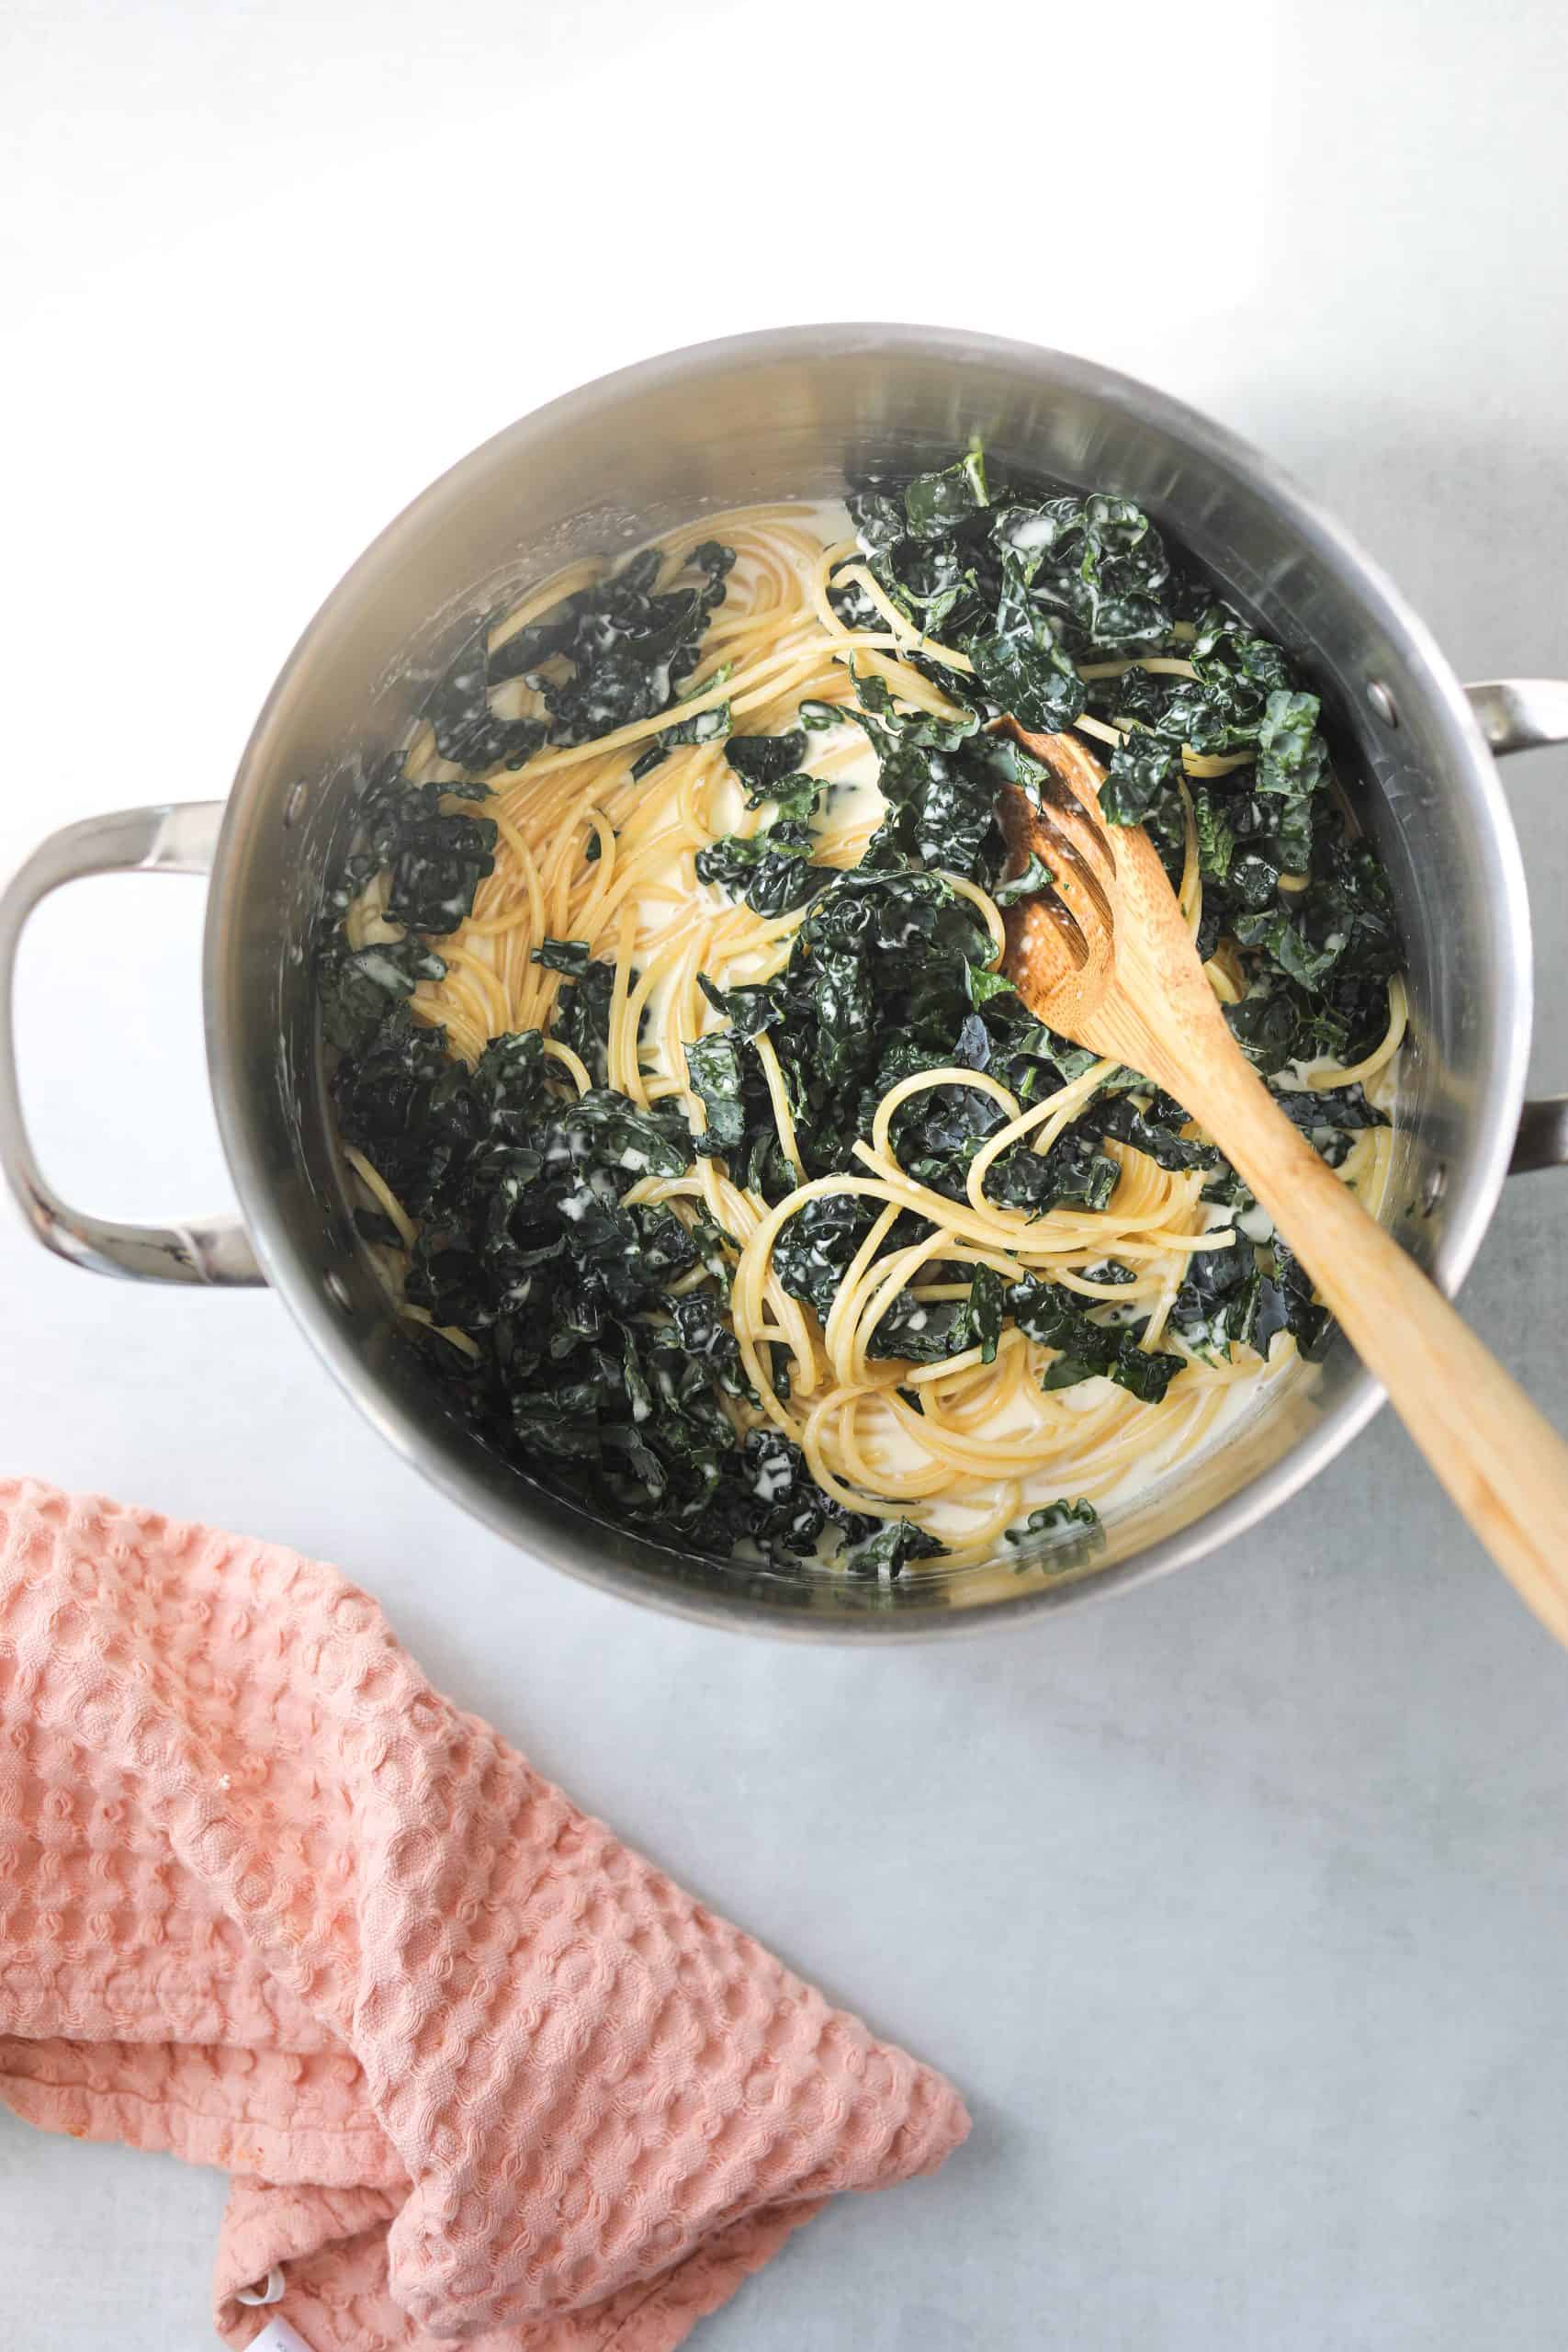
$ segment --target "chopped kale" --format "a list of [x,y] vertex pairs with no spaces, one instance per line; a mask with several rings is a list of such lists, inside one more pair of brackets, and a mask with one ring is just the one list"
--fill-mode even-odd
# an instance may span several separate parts
[[1034,1340],[1059,1352],[1043,1379],[1047,1390],[1070,1385],[1094,1375],[1107,1376],[1145,1402],[1158,1402],[1185,1362],[1179,1354],[1142,1350],[1135,1329],[1107,1327],[1078,1311],[1056,1286],[1032,1279],[1008,1289],[1005,1304],[1013,1320]]
[[[548,712],[547,739],[558,745],[583,742],[666,710],[696,665],[708,618],[724,598],[734,551],[708,540],[694,549],[682,569],[697,582],[658,589],[662,560],[653,548],[636,555],[607,579],[580,592],[500,646],[489,658],[489,684],[513,678],[539,676],[539,692]],[[571,675],[559,681],[539,673],[544,662],[569,663]]]
[[1036,853],[1032,851],[1024,869],[1018,875],[998,885],[991,894],[998,908],[1013,904],[1051,888],[1055,879],[1053,873]]
[[[1092,713],[1121,731],[1100,804],[1110,823],[1144,826],[1174,882],[1195,833],[1203,895],[1199,949],[1242,990],[1226,1017],[1286,1110],[1332,1163],[1380,1114],[1357,1086],[1304,1091],[1292,1065],[1363,1057],[1382,1034],[1401,946],[1386,875],[1345,823],[1314,695],[1280,651],[1169,553],[1155,523],[1123,499],[988,479],[977,450],[947,469],[851,498],[862,558],[891,605],[925,634],[907,658],[949,697],[951,716],[899,703],[879,675],[855,675],[852,705],[807,700],[779,735],[736,734],[730,705],[682,712],[734,556],[709,540],[675,570],[647,550],[490,649],[488,628],[468,642],[426,706],[440,752],[471,772],[523,763],[541,743],[575,744],[650,719],[631,772],[648,775],[679,745],[716,744],[764,829],[702,847],[696,875],[765,916],[802,913],[778,976],[727,989],[698,977],[723,1025],[684,1045],[694,1122],[670,1098],[649,1108],[609,1088],[608,1031],[616,975],[584,939],[541,939],[533,961],[560,977],[549,1035],[579,1056],[592,1083],[581,1100],[535,1031],[494,1037],[469,1070],[410,1001],[446,971],[435,943],[465,921],[497,852],[479,780],[410,786],[395,763],[367,792],[359,837],[329,897],[319,982],[340,1133],[367,1156],[418,1225],[405,1282],[409,1302],[479,1351],[422,1338],[493,1442],[553,1486],[688,1552],[784,1564],[832,1553],[851,1576],[892,1580],[943,1547],[911,1521],[849,1510],[817,1487],[797,1447],[770,1426],[737,1436],[736,1408],[757,1405],[727,1308],[740,1237],[725,1235],[694,1203],[636,1199],[638,1183],[719,1157],[733,1182],[776,1204],[797,1188],[756,1040],[769,1039],[807,1179],[857,1176],[877,1104],[904,1078],[950,1073],[907,1097],[891,1122],[891,1149],[909,1178],[962,1205],[977,1157],[1010,1115],[976,1080],[998,1080],[1021,1104],[1040,1103],[1096,1061],[1039,1023],[993,961],[991,931],[949,874],[1011,905],[1053,885],[1042,860],[1011,878],[995,808],[1003,783],[1040,798],[1042,767],[991,723],[1004,711],[1046,732]],[[1101,1376],[1156,1404],[1189,1362],[1292,1336],[1304,1354],[1321,1351],[1331,1327],[1280,1237],[1256,1241],[1252,1198],[1178,1103],[1132,1070],[1110,1070],[1049,1148],[1015,1141],[986,1170],[987,1198],[1029,1216],[1108,1205],[1126,1150],[1202,1182],[1204,1199],[1245,1219],[1229,1246],[1194,1252],[1168,1318],[1168,1346],[1145,1348],[1132,1266],[1108,1259],[1087,1270],[1112,1295],[1090,1303],[1040,1277],[1015,1283],[973,1261],[931,1261],[888,1305],[868,1343],[878,1363],[993,1363],[1010,1327],[1044,1350],[1047,1390]],[[881,1204],[851,1190],[810,1194],[780,1227],[773,1268],[785,1294],[824,1320]],[[825,781],[809,774],[816,737],[849,721],[873,746],[886,813],[856,869],[817,864]],[[1033,1511],[1010,1540],[1056,1573],[1103,1540],[1092,1505],[1066,1496]],[[355,894],[383,874],[387,939],[350,950],[340,920]],[[828,593],[847,625],[881,632],[886,615],[841,567]],[[932,1225],[902,1210],[877,1243],[879,1259],[931,1238]],[[523,678],[545,718],[501,718],[496,689]],[[362,1208],[357,1229],[376,1246],[401,1245],[394,1221]],[[772,1378],[788,1395],[788,1350],[772,1343]],[[906,1384],[895,1391],[920,1413],[931,1393]]]
[[410,785],[393,777],[375,791],[367,811],[367,854],[374,868],[388,870],[389,882],[386,910],[389,920],[415,931],[441,936],[453,931],[470,914],[477,886],[493,870],[497,829],[492,820],[442,808],[455,788],[438,784]]
[[725,754],[728,765],[743,779],[751,793],[765,797],[766,789],[799,768],[807,750],[804,731],[794,731],[777,737],[749,735],[729,737]]
[[984,510],[988,503],[983,457],[977,447],[951,469],[916,478],[903,494],[905,526],[910,536],[920,540],[942,539],[958,523]]
[[1016,1544],[1025,1543],[1030,1536],[1075,1526],[1090,1529],[1100,1526],[1099,1515],[1092,1504],[1083,1498],[1073,1500],[1062,1497],[1052,1503],[1033,1510],[1021,1527],[1010,1531],[1008,1541]]
[[439,755],[467,770],[480,771],[499,765],[519,768],[545,739],[545,727],[536,719],[506,720],[496,716],[490,702],[490,688],[503,674],[489,661],[487,624],[463,648],[425,707]]
[[746,1125],[742,1098],[741,1046],[733,1035],[717,1033],[687,1045],[685,1050],[689,1077],[706,1114],[706,1127],[694,1142],[700,1156],[721,1156],[733,1151],[743,1142]]
[[[1203,892],[1199,949],[1205,960],[1221,951],[1243,995],[1225,1008],[1232,1029],[1256,1066],[1269,1078],[1324,1054],[1352,1062],[1371,1050],[1387,1022],[1387,978],[1399,969],[1402,951],[1386,874],[1348,824],[1332,791],[1319,697],[1306,690],[1282,650],[1172,556],[1152,521],[1129,503],[1099,494],[992,486],[965,493],[953,473],[910,484],[902,495],[885,481],[851,501],[863,560],[893,603],[942,644],[967,655],[973,674],[943,665],[939,650],[920,649],[911,658],[963,709],[959,721],[906,714],[901,725],[878,710],[886,690],[861,682],[862,720],[879,746],[886,794],[895,804],[865,862],[891,867],[920,862],[967,874],[997,894],[994,841],[983,831],[973,724],[1009,710],[1032,728],[1069,726],[1087,708],[1121,729],[1110,762],[1100,812],[1114,824],[1144,824],[1174,884],[1186,858],[1190,798]],[[1134,1143],[1168,1167],[1211,1164],[1206,1148],[1180,1137],[1182,1120],[1158,1106],[1111,1110],[1101,1097],[1045,1157],[1067,1148],[1084,1199],[1094,1199],[1087,1138],[1096,1135]],[[1303,1097],[1281,1097],[1332,1161],[1356,1125],[1380,1116],[1358,1090],[1336,1091],[1316,1114],[1301,1108]],[[1041,1161],[1015,1149],[988,1180],[992,1198],[1020,1205],[1074,1196],[1053,1190]],[[1266,1317],[1271,1276],[1250,1244],[1231,1253],[1242,1280],[1222,1274],[1215,1252],[1194,1283],[1232,1287],[1257,1272]],[[936,1154],[919,1170],[940,1188],[953,1190],[960,1157],[950,1148],[945,1180]],[[921,833],[929,803],[945,828],[953,854]],[[1000,887],[1004,900],[1043,884],[1032,873]],[[1204,760],[1223,759],[1221,775],[1204,775]]]
[[777,916],[806,903],[832,880],[831,870],[811,864],[817,837],[797,820],[782,820],[772,828],[749,837],[728,836],[698,851],[694,864],[698,881],[726,888],[762,916]]
[[1015,577],[1004,565],[1004,594],[997,608],[995,629],[971,639],[968,650],[977,676],[992,704],[1013,714],[1027,729],[1048,733],[1069,726],[1085,710],[1087,695],[1071,655],[1058,637],[1052,618],[1018,587]]
[[1063,1498],[1032,1511],[1022,1525],[1009,1531],[1008,1542],[1020,1550],[1019,1570],[1036,1569],[1059,1577],[1083,1567],[1104,1547],[1105,1536],[1097,1510],[1087,1499]]
[[1179,748],[1149,736],[1134,734],[1123,739],[1112,754],[1100,797],[1100,813],[1113,825],[1141,824],[1157,799],[1171,787],[1180,770]]
[[729,733],[733,717],[728,700],[689,716],[660,732],[647,751],[633,763],[633,780],[638,780],[657,767],[672,749],[681,746],[723,741]]
[[897,1577],[907,1564],[942,1555],[946,1546],[911,1521],[900,1519],[883,1522],[876,1533],[850,1547],[843,1555],[842,1565],[852,1576]]
[[1179,1131],[1190,1123],[1185,1110],[1170,1098],[1156,1092],[1145,1108],[1140,1109],[1133,1097],[1123,1093],[1101,1099],[1086,1113],[1084,1121],[1101,1136],[1113,1137],[1141,1151],[1169,1170],[1213,1170],[1220,1164],[1220,1156],[1215,1148],[1185,1136]]
[[329,1045],[342,1051],[354,1051],[368,1041],[393,1003],[408,998],[420,979],[437,981],[446,976],[444,960],[415,938],[353,949],[335,940],[322,952],[318,968],[323,1030]]
[[590,960],[590,947],[587,942],[545,938],[533,949],[531,960],[536,964],[578,980],[585,975]]
[[578,978],[562,981],[550,1032],[557,1041],[576,1052],[598,1085],[607,1083],[609,1023],[615,967],[606,961],[590,960]]
[[874,1219],[870,1205],[852,1193],[824,1193],[810,1200],[784,1224],[774,1249],[773,1267],[784,1290],[825,1317],[842,1278]]

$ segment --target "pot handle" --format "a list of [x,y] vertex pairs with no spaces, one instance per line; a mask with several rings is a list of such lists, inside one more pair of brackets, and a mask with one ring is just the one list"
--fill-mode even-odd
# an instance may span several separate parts
[[1524,750],[1568,742],[1568,681],[1540,679],[1504,679],[1470,684],[1464,690],[1486,742],[1495,755],[1502,756]]
[[47,839],[17,872],[0,899],[0,1169],[35,1233],[45,1245],[82,1268],[142,1280],[254,1287],[265,1281],[243,1224],[235,1217],[202,1220],[166,1228],[106,1221],[69,1208],[48,1185],[35,1159],[23,1118],[17,1073],[12,999],[17,948],[33,907],[66,882],[94,874],[134,871],[208,875],[212,865],[225,806],[221,801],[158,806],[107,814],[71,825]]
[[[1464,691],[1488,746],[1498,757],[1520,751],[1568,742],[1568,681],[1542,679],[1504,679],[1469,684]],[[1568,1094],[1529,1100],[1525,1102],[1508,1172],[1515,1174],[1568,1166]]]

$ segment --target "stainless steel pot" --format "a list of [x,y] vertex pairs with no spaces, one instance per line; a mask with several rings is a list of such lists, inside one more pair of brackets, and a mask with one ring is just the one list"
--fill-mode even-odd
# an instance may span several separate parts
[[[774,1631],[884,1635],[993,1623],[1161,1575],[1242,1532],[1297,1489],[1368,1421],[1380,1393],[1342,1343],[1321,1367],[1292,1379],[1228,1445],[1111,1523],[1099,1562],[1055,1581],[1004,1562],[949,1574],[938,1563],[887,1588],[714,1567],[595,1523],[498,1460],[458,1418],[396,1326],[372,1268],[354,1241],[322,1084],[306,944],[324,869],[342,839],[362,762],[390,748],[472,616],[570,560],[739,502],[834,493],[870,461],[910,470],[942,462],[977,429],[1000,463],[1115,490],[1145,505],[1311,671],[1375,793],[1371,822],[1393,880],[1409,949],[1413,1022],[1396,1159],[1401,1238],[1450,1290],[1468,1269],[1507,1170],[1568,1159],[1568,1097],[1521,1108],[1532,999],[1529,932],[1521,860],[1491,754],[1568,738],[1568,682],[1459,686],[1422,624],[1344,533],[1258,453],[1165,396],[1090,363],[1017,344],[920,328],[800,328],[708,345],[652,360],[576,391],[501,434],[434,484],[368,549],[307,629],[262,711],[228,801],[136,809],[73,826],[42,845],[0,900],[0,1148],[7,1179],[40,1240],[85,1267],[142,1279],[276,1286],[314,1345],[376,1427],[453,1498],[536,1557],[644,1602]],[[10,976],[17,936],[37,899],[76,876],[125,869],[209,875],[204,985],[210,1080],[243,1219],[146,1229],[77,1213],[53,1194],[35,1163],[20,1120],[11,1041]]]

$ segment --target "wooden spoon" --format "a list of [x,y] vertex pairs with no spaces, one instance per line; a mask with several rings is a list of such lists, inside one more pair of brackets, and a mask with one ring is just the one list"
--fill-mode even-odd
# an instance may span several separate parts
[[998,808],[1014,875],[1026,872],[1032,853],[1049,869],[1053,887],[1006,910],[1006,973],[1040,1019],[1071,1041],[1133,1068],[1183,1102],[1243,1177],[1310,1274],[1318,1293],[1385,1391],[1450,1497],[1530,1609],[1568,1646],[1568,1446],[1466,1326],[1450,1305],[1312,1148],[1249,1065],[1228,1027],[1156,853],[1143,829],[1107,827],[1097,813],[1103,769],[1074,736],[1032,734],[1008,718],[1000,724],[1047,771],[1040,810],[1016,785],[1005,786]]

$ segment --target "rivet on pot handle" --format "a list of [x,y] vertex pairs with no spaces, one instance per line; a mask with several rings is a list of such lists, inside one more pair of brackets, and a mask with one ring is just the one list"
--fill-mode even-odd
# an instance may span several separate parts
[[[1488,681],[1468,685],[1465,691],[1489,748],[1499,756],[1524,750],[1568,742],[1568,680],[1522,679]],[[1524,1105],[1509,1172],[1517,1174],[1568,1165],[1568,1095],[1529,1100]]]
[[34,1231],[48,1247],[82,1267],[136,1279],[254,1287],[265,1281],[243,1225],[233,1216],[156,1228],[109,1221],[73,1210],[48,1186],[34,1157],[22,1117],[17,1073],[12,998],[17,949],[29,914],[42,899],[66,882],[94,874],[133,871],[205,876],[210,871],[223,813],[221,801],[130,809],[84,820],[52,835],[30,856],[0,899],[0,1169]]

